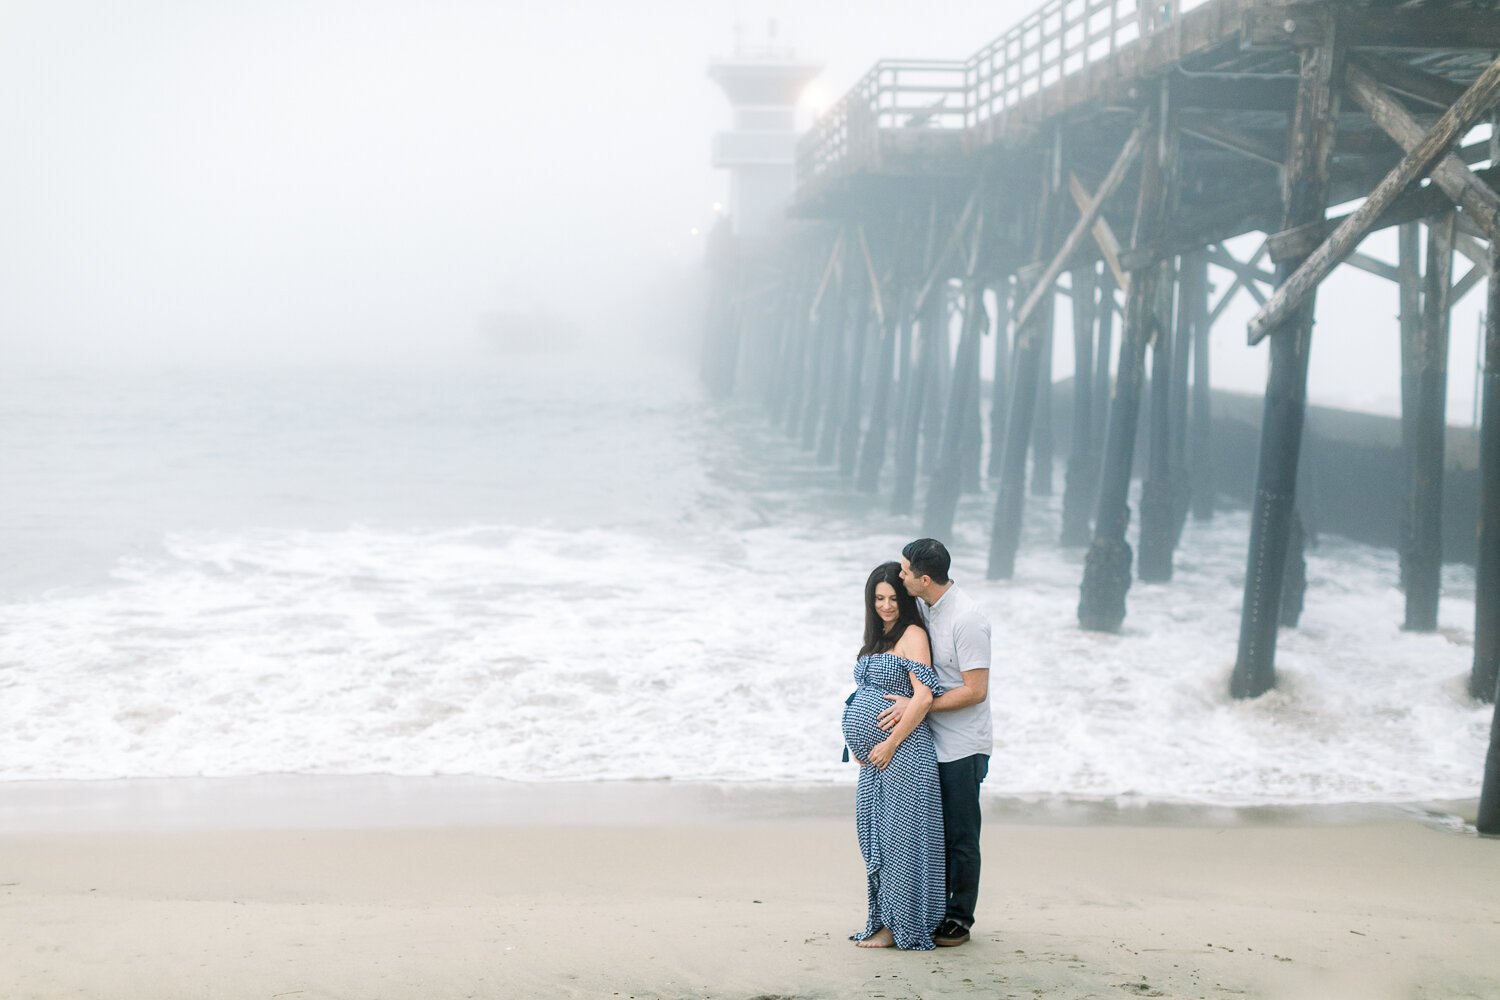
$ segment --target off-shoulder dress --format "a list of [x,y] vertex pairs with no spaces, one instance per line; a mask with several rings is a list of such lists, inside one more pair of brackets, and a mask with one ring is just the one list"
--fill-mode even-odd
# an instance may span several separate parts
[[932,933],[944,917],[946,906],[944,836],[940,787],[932,733],[925,719],[901,742],[884,771],[866,763],[871,749],[889,735],[877,726],[877,716],[891,704],[885,694],[913,696],[912,673],[938,696],[943,690],[932,667],[887,652],[858,658],[853,671],[857,689],[846,705],[842,723],[845,743],[861,764],[856,795],[856,825],[867,874],[868,914],[864,930],[852,936],[855,941],[867,938],[889,926],[899,949],[933,949]]

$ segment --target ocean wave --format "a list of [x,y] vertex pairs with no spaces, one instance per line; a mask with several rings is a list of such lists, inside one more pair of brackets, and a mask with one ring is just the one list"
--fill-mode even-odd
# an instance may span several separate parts
[[[56,591],[0,606],[0,777],[15,779],[363,773],[481,775],[528,781],[635,779],[851,782],[853,770],[840,762],[839,714],[861,625],[861,584],[870,567],[899,551],[901,522],[864,513],[818,514],[789,494],[746,505],[720,494],[720,514],[677,532],[511,525],[404,531],[356,525],[340,531],[171,532],[157,556],[122,559],[106,587]],[[1329,538],[1309,555],[1309,595],[1302,627],[1281,632],[1278,690],[1250,703],[1226,695],[1238,622],[1246,516],[1232,513],[1186,528],[1174,583],[1133,587],[1126,630],[1117,636],[1081,632],[1073,620],[1082,555],[1050,543],[1056,503],[1038,503],[1015,582],[982,581],[982,497],[971,497],[956,542],[955,574],[991,616],[996,641],[990,694],[996,737],[987,795],[1127,796],[1223,804],[1415,801],[1473,796],[1479,781],[1489,713],[1463,694],[1473,616],[1472,571],[1450,567],[1439,634],[1402,633],[1393,555]]]

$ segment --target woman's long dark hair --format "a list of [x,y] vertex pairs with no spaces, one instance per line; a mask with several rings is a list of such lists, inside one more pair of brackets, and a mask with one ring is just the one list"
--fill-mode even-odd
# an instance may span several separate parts
[[[901,563],[889,562],[877,566],[866,581],[864,598],[865,608],[864,642],[859,653],[860,657],[888,651],[894,647],[909,625],[914,625],[926,631],[915,598],[908,593],[900,579]],[[889,631],[885,630],[883,621],[875,611],[875,594],[877,586],[882,582],[890,585],[895,591],[898,609],[898,618]]]

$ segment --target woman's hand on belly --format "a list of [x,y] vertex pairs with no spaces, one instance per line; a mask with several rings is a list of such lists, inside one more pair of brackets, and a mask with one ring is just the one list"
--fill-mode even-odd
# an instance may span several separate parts
[[887,738],[874,746],[871,750],[869,756],[869,763],[881,770],[884,770],[892,758],[898,744],[891,739]]

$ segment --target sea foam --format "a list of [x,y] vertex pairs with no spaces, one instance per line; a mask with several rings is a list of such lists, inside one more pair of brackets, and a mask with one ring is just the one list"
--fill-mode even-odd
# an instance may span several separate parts
[[[861,623],[860,590],[870,565],[896,552],[903,536],[881,531],[860,535],[839,519],[824,523],[746,525],[721,540],[689,531],[674,542],[626,531],[487,526],[412,532],[370,529],[172,534],[161,558],[125,560],[112,586],[0,606],[0,756],[7,779],[295,773],[479,774],[519,780],[664,779],[852,781],[853,769],[840,763],[838,719]],[[1476,789],[1489,714],[1463,694],[1472,585],[1463,570],[1452,571],[1440,634],[1404,634],[1388,556],[1329,538],[1310,556],[1308,606],[1301,628],[1281,633],[1279,689],[1253,702],[1226,696],[1237,625],[1245,516],[1226,513],[1208,527],[1189,525],[1173,584],[1133,587],[1126,630],[1117,636],[1082,632],[1073,622],[1080,557],[1033,536],[1013,582],[980,580],[979,537],[966,538],[954,572],[991,616],[995,635],[991,691],[997,745],[985,791],[1005,795],[1129,796],[1226,804],[1391,801],[1467,797]]]
[[[0,595],[0,780],[283,773],[480,775],[532,782],[616,779],[853,782],[854,766],[841,763],[840,708],[851,687],[865,575],[915,534],[914,518],[887,515],[883,494],[866,498],[752,413],[712,409],[682,376],[584,372],[560,364],[555,371],[480,371],[434,380],[156,380],[103,393],[91,382],[10,385],[0,405],[0,460],[10,501],[0,531],[14,559]],[[1466,697],[1474,608],[1472,570],[1447,566],[1439,633],[1405,634],[1394,553],[1325,536],[1309,552],[1307,607],[1299,627],[1279,633],[1277,690],[1251,702],[1228,698],[1243,586],[1248,517],[1234,510],[1186,526],[1172,583],[1132,586],[1125,629],[1115,636],[1080,631],[1075,620],[1083,551],[1058,548],[1059,499],[1031,498],[1014,580],[983,580],[993,493],[965,496],[956,522],[954,575],[993,620],[991,698],[996,742],[985,794],[1244,804],[1414,801],[1473,797],[1480,781],[1490,710]]]

